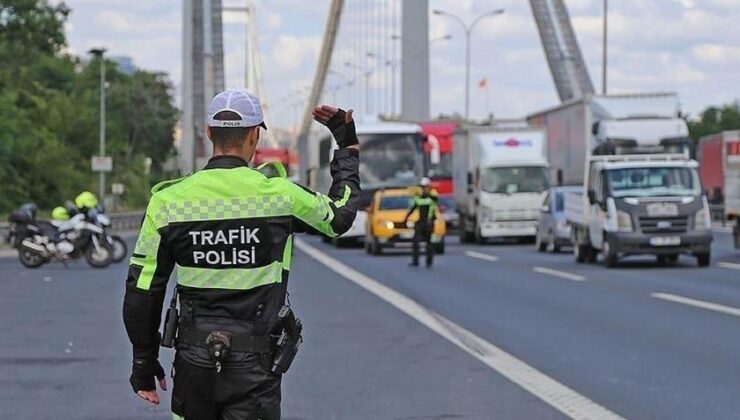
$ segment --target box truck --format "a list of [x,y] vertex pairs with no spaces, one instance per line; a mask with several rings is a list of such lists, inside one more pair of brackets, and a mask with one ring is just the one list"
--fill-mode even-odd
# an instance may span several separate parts
[[685,121],[678,117],[679,109],[679,99],[676,93],[655,93],[651,94],[591,95],[569,101],[555,107],[538,112],[527,117],[527,121],[531,126],[545,129],[547,136],[547,153],[551,171],[551,179],[561,185],[581,185],[584,177],[584,162],[593,151],[602,154],[618,153],[618,149],[631,148],[639,144],[645,150],[652,148],[662,153],[667,150],[679,153],[688,150],[691,156],[693,143],[688,136],[688,127]]
[[679,115],[679,100],[675,93],[618,95],[589,95],[529,116],[528,123],[546,130],[548,138],[548,153],[553,177],[560,184],[583,185],[583,193],[567,193],[564,200],[566,219],[570,226],[576,262],[595,261],[600,253],[606,266],[613,268],[621,257],[638,254],[653,254],[662,262],[673,262],[683,253],[693,254],[701,267],[709,264],[712,236],[708,202],[702,191],[697,162],[690,157],[694,155],[693,143],[689,137],[687,124]]
[[735,247],[740,249],[740,130],[722,132],[700,138],[698,155],[701,163],[701,175],[704,187],[710,204],[720,205],[724,210],[722,217],[735,220],[733,232]]
[[549,186],[547,173],[548,165],[545,153],[546,137],[544,131],[527,127],[520,128],[508,127],[481,126],[477,127],[466,127],[457,131],[454,139],[453,172],[455,203],[459,212],[460,236],[462,242],[481,242],[489,238],[522,237],[532,237],[536,234],[537,221],[545,194]]

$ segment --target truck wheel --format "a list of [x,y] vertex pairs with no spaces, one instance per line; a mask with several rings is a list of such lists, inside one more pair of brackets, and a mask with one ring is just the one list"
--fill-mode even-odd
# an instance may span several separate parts
[[587,250],[586,252],[587,256],[587,262],[592,263],[596,263],[597,261],[598,255],[598,251],[594,248],[590,246],[586,246]]
[[706,267],[710,265],[711,259],[711,255],[708,251],[707,253],[696,254],[698,266],[701,267]]
[[482,235],[479,228],[476,225],[475,229],[474,238],[476,244],[483,244],[485,243],[485,239]]
[[[604,265],[608,268],[612,268],[616,266],[618,262],[618,257],[616,253],[612,250],[612,246],[606,238],[603,243],[602,254]],[[595,251],[594,254],[595,256]]]
[[460,212],[459,217],[460,222],[459,231],[459,237],[461,243],[471,243],[474,239],[472,233],[468,232],[467,227],[468,222],[466,220],[466,216]]
[[587,248],[589,247],[580,245],[575,245],[573,248],[575,261],[578,263],[585,263],[587,259],[587,255],[588,253]]
[[539,230],[538,230],[535,235],[535,247],[538,252],[542,252],[546,251],[547,245],[547,243],[542,240]]

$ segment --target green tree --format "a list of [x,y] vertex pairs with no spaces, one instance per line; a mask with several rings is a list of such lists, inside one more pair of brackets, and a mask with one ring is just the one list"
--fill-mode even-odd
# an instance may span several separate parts
[[726,104],[720,107],[710,106],[702,112],[700,118],[696,121],[689,120],[688,124],[691,138],[697,141],[702,137],[722,131],[729,130],[735,130],[740,129],[740,105],[737,101],[731,104]]
[[[35,201],[41,208],[50,208],[86,189],[97,190],[96,178],[90,170],[90,157],[98,152],[100,60],[92,60],[83,65],[81,60],[64,52],[65,43],[64,24],[71,10],[64,4],[43,0],[0,0],[0,86],[0,212],[6,212],[24,201]],[[109,86],[106,93],[107,152],[114,157],[114,172],[109,180],[126,183],[129,193],[125,201],[129,206],[141,206],[146,202],[149,186],[154,180],[164,176],[162,164],[174,154],[172,133],[179,114],[173,103],[171,84],[164,74],[139,71],[130,76],[119,72],[114,63],[105,62]],[[145,158],[151,158],[153,174],[144,174]]]

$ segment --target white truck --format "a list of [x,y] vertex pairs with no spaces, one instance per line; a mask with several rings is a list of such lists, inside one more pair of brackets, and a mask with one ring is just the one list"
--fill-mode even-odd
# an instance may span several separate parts
[[548,153],[553,177],[559,184],[582,185],[584,193],[567,193],[564,200],[566,219],[571,228],[575,259],[579,262],[595,261],[600,252],[606,266],[613,267],[621,257],[636,254],[653,254],[662,262],[674,262],[681,253],[693,253],[701,266],[709,265],[712,236],[708,203],[702,191],[697,162],[689,157],[695,152],[685,121],[679,117],[679,100],[675,93],[624,95],[590,95],[529,116],[527,120],[531,125],[545,129],[548,137]]
[[549,186],[547,173],[548,163],[545,153],[546,137],[544,131],[527,127],[509,127],[481,126],[477,127],[466,127],[457,131],[454,140],[453,163],[453,177],[455,201],[460,217],[460,237],[462,242],[482,242],[489,238],[532,237],[536,234],[537,221],[544,197]]
[[531,126],[544,129],[547,134],[547,156],[551,166],[551,179],[562,185],[582,185],[584,174],[584,162],[592,153],[603,154],[620,153],[620,149],[631,149],[638,145],[645,151],[651,148],[660,153],[670,151],[681,153],[687,150],[692,154],[693,143],[688,136],[688,127],[685,121],[678,116],[680,103],[676,93],[654,93],[652,94],[592,95],[565,102],[555,107],[538,112],[527,117],[527,121]]
[[685,154],[634,154],[591,156],[586,161],[583,193],[566,193],[564,203],[566,220],[571,227],[576,262],[595,262],[600,252],[605,266],[613,268],[621,257],[639,254],[653,254],[662,263],[675,262],[681,253],[689,253],[697,258],[698,265],[704,267],[710,265],[712,237],[710,211],[707,200],[702,191],[697,162]]

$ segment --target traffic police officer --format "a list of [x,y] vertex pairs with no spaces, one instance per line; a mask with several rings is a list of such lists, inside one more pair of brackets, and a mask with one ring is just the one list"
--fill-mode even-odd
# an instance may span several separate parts
[[431,236],[433,234],[437,208],[437,196],[435,191],[431,187],[431,180],[425,176],[420,183],[421,189],[421,193],[414,196],[404,220],[404,224],[408,224],[408,219],[417,209],[419,213],[419,217],[414,226],[414,231],[411,266],[418,266],[420,250],[420,242],[425,242],[426,264],[427,268],[432,266],[434,250],[431,241]]
[[123,307],[124,322],[133,348],[133,365],[130,381],[135,393],[151,403],[159,404],[154,378],[166,390],[164,371],[157,358],[160,341],[159,328],[167,282],[172,271],[176,271],[179,300],[179,328],[177,333],[172,408],[174,418],[192,420],[280,419],[281,371],[272,368],[279,343],[273,338],[285,331],[281,323],[285,311],[287,283],[291,262],[293,233],[311,230],[334,237],[348,230],[355,218],[360,191],[358,142],[351,113],[324,105],[313,111],[314,119],[330,128],[339,147],[331,164],[332,184],[327,196],[289,182],[281,165],[264,172],[248,168],[258,142],[261,127],[266,129],[258,98],[243,90],[229,90],[216,96],[209,105],[207,134],[213,143],[213,156],[203,170],[183,178],[161,183],[154,187],[130,265]]

